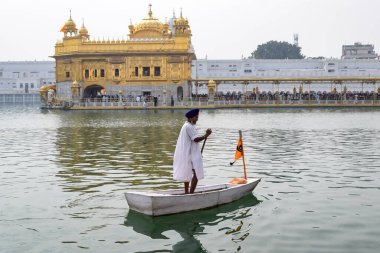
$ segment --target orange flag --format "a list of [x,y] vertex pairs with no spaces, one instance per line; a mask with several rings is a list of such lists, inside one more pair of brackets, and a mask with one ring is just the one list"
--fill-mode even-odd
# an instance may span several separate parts
[[64,24],[63,26],[60,30],[60,32],[64,32],[64,31],[66,27]]
[[242,136],[242,132],[243,131],[239,130],[239,138],[237,146],[236,145],[235,160],[232,162],[230,162],[231,167],[238,159],[242,157],[244,170],[244,179],[238,179],[234,178],[234,179],[230,181],[230,183],[235,184],[245,184],[247,181],[247,177],[245,161],[244,156],[243,145]]
[[234,162],[230,162],[230,165],[233,165],[236,161],[237,160],[243,156],[244,156],[243,147],[243,145],[242,136],[240,135],[237,146],[236,147],[235,157]]
[[240,135],[236,149],[235,156],[235,161],[239,159],[241,156],[242,158],[243,153],[243,149],[242,138]]

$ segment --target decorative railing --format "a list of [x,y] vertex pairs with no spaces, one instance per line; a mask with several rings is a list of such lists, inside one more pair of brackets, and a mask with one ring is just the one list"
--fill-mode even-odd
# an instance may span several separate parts
[[213,99],[213,100],[205,98],[178,100],[173,102],[169,100],[158,100],[156,106],[153,100],[143,101],[135,101],[134,99],[122,98],[108,98],[93,98],[81,99],[77,102],[70,101],[70,104],[74,106],[85,107],[144,107],[165,106],[182,107],[180,106],[189,107],[216,106],[225,107],[234,107],[247,106],[251,107],[258,106],[319,106],[371,106],[380,106],[380,98],[373,100],[309,100],[305,99],[281,100],[265,100],[243,99],[235,99],[231,100],[221,99]]
[[40,102],[40,95],[38,94],[0,94],[0,104],[39,104]]

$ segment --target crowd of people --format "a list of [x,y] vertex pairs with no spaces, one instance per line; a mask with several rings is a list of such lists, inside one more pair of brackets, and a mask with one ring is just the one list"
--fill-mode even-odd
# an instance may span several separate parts
[[[225,93],[219,92],[214,96],[214,100],[242,100],[243,98],[248,100],[261,101],[271,101],[278,100],[282,101],[293,100],[313,100],[317,101],[324,100],[380,100],[380,96],[377,92],[371,91],[352,91],[338,92],[334,90],[330,92],[324,91],[311,91],[310,93],[307,91],[301,93],[297,92],[283,91],[277,92],[265,91],[248,93],[244,98],[241,92],[229,92]],[[205,101],[209,99],[209,97],[207,94],[203,94],[199,95],[193,94],[192,99],[195,100]]]
[[[380,96],[379,92],[369,91],[348,91],[346,90],[339,92],[335,89],[329,92],[325,91],[301,91],[301,93],[296,91],[291,92],[289,91],[278,91],[274,92],[270,91],[264,91],[250,92],[245,95],[241,92],[218,92],[212,97],[206,94],[192,94],[190,100],[195,101],[206,102],[211,99],[215,101],[236,101],[249,100],[258,102],[273,101],[292,101],[299,100],[322,101],[337,101],[346,100],[359,101],[380,100]],[[165,104],[173,106],[177,103],[183,101],[182,97],[179,98],[172,95],[165,98],[159,95],[150,95],[130,96],[132,95],[125,96],[121,94],[112,94],[108,95],[100,95],[93,98],[84,98],[83,101],[92,102],[119,102],[126,103],[134,102],[141,103],[146,106],[151,105],[157,106]]]
[[[159,95],[140,95],[133,97],[135,96],[129,95],[125,96],[122,94],[102,94],[98,93],[95,97],[89,96],[91,97],[86,97],[81,100],[83,102],[119,102],[123,103],[132,102],[142,103],[144,107],[145,106],[148,106],[149,103],[153,103],[154,107],[159,105],[159,103],[163,103],[162,97]],[[171,95],[168,102],[172,106],[174,106],[175,101],[173,95]],[[178,97],[178,101],[182,100]]]

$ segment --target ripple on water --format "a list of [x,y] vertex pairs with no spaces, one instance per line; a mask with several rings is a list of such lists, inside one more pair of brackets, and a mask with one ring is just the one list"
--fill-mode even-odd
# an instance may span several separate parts
[[[0,212],[0,230],[5,247],[21,252],[31,251],[41,252],[56,248],[58,252],[72,252],[81,248],[99,252],[128,250],[139,251],[172,251],[185,245],[214,252],[278,252],[354,252],[377,252],[379,232],[376,221],[380,219],[379,197],[380,161],[379,146],[380,128],[378,111],[302,110],[221,110],[203,111],[197,125],[201,133],[208,127],[213,128],[213,134],[207,141],[203,154],[206,177],[199,184],[227,183],[231,178],[243,176],[243,165],[241,160],[230,166],[234,156],[239,128],[243,130],[247,176],[263,178],[254,194],[257,198],[254,202],[246,200],[217,208],[179,216],[153,219],[130,215],[123,193],[127,190],[167,189],[181,187],[181,183],[172,181],[172,160],[178,133],[184,121],[182,111],[54,112],[41,112],[35,109],[5,111],[0,107],[0,114],[6,122],[0,125],[1,201],[2,208],[13,212]],[[43,237],[45,242],[42,246],[34,244]],[[14,244],[22,241],[24,246]],[[120,225],[124,218],[127,224]]]

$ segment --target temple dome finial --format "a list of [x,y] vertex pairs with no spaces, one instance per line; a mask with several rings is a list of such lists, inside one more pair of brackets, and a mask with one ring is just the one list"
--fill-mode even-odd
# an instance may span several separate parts
[[148,18],[153,19],[152,8],[151,10],[152,4],[149,4],[149,7]]
[[82,26],[79,31],[79,34],[83,37],[89,38],[87,37],[89,37],[87,28],[86,28],[84,23],[84,19],[82,19]]

